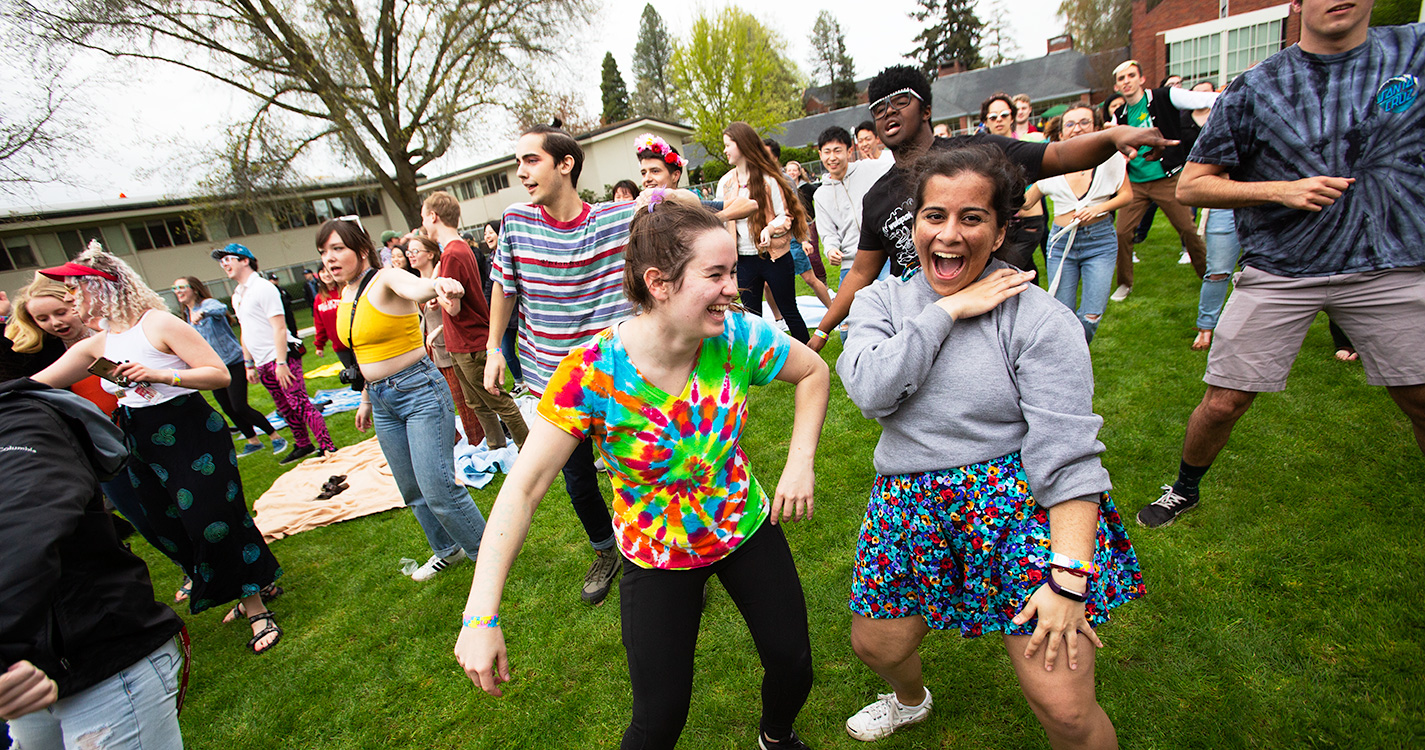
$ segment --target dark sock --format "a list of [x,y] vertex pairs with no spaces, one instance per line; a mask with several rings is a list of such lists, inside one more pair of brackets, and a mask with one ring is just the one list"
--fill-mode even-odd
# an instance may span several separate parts
[[1198,497],[1200,481],[1211,466],[1196,467],[1182,461],[1180,464],[1179,475],[1173,486],[1173,490],[1182,497],[1193,498]]

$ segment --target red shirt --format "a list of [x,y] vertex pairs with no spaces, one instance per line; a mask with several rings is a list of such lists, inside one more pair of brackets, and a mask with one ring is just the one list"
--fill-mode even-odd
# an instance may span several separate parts
[[455,238],[443,246],[440,264],[440,276],[458,281],[464,288],[460,314],[452,317],[442,309],[446,350],[452,353],[476,353],[485,351],[488,339],[489,319],[489,307],[482,290],[482,281],[477,260],[472,250],[467,243]]
[[325,343],[331,341],[333,351],[344,351],[349,348],[336,336],[337,326],[336,316],[340,301],[340,289],[329,293],[324,291],[318,293],[313,309],[314,313],[313,319],[315,327],[314,348],[323,349]]

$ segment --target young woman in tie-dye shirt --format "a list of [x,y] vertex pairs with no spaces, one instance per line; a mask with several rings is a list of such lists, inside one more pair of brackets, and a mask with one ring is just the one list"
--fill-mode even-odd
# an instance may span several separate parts
[[[615,493],[614,526],[623,560],[620,606],[633,695],[633,717],[623,747],[673,747],[687,718],[704,584],[716,574],[746,619],[765,669],[760,740],[763,748],[804,748],[791,726],[811,688],[812,672],[804,595],[779,520],[812,515],[813,458],[825,413],[829,384],[827,365],[808,348],[735,307],[737,256],[733,240],[712,212],[655,197],[651,210],[641,210],[632,222],[625,264],[624,291],[640,312],[572,351],[560,364],[540,403],[538,420],[492,511],[455,652],[471,678],[494,696],[509,677],[504,639],[496,617],[503,585],[540,499],[578,442],[590,437],[605,461]],[[795,384],[796,413],[787,463],[774,494],[763,492],[740,445],[748,388],[775,379]]]

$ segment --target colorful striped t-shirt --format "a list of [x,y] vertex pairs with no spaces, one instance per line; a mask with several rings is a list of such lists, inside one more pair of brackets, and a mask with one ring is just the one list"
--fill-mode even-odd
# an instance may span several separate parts
[[557,222],[539,205],[523,203],[510,206],[504,213],[502,231],[492,261],[491,278],[503,286],[505,297],[517,297],[516,310],[519,323],[518,352],[504,355],[518,356],[526,384],[534,393],[543,393],[552,374],[566,354],[632,311],[622,291],[624,252],[635,203],[623,202],[594,205],[584,204],[582,213],[571,222]]
[[760,526],[768,515],[768,498],[750,471],[749,461],[739,444],[746,412],[745,401],[749,386],[767,384],[783,369],[792,340],[759,317],[728,312],[722,336],[704,339],[693,371],[681,394],[668,394],[645,379],[629,358],[616,325],[577,349],[562,361],[539,405],[539,413],[553,425],[581,439],[590,438],[605,461],[614,493],[613,528],[622,554],[643,568],[690,569],[705,566],[725,557]]

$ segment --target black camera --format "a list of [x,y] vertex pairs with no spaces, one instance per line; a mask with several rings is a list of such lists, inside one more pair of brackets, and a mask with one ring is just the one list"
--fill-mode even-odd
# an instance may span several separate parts
[[353,391],[360,392],[364,389],[365,384],[365,380],[358,366],[355,365],[342,369],[338,376],[341,383],[349,385]]

